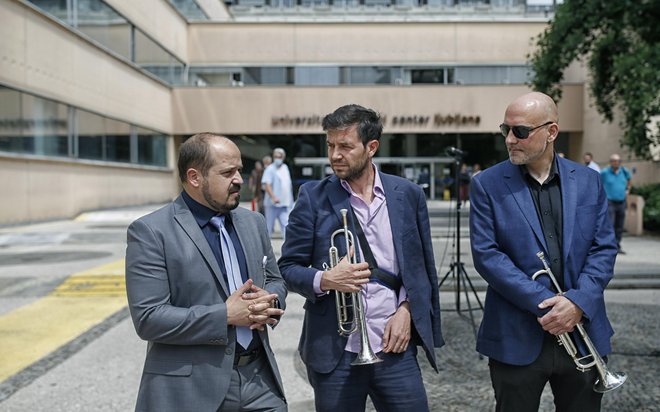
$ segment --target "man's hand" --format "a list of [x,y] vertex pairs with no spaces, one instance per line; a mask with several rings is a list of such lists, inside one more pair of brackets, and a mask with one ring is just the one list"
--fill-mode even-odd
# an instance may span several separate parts
[[231,294],[225,302],[227,309],[227,323],[236,326],[250,326],[252,322],[249,318],[250,313],[249,306],[251,301],[242,299],[242,295],[250,290],[253,285],[252,279],[248,279],[243,285]]
[[573,331],[575,326],[581,321],[584,312],[575,304],[564,296],[559,295],[545,300],[538,305],[541,310],[552,306],[552,309],[542,317],[537,319],[544,330],[554,335],[559,335]]
[[402,353],[407,349],[411,336],[411,316],[408,302],[403,302],[394,314],[388,321],[385,328],[383,338],[383,352],[388,353]]
[[273,326],[277,324],[279,321],[272,316],[280,316],[284,314],[284,310],[275,307],[274,303],[278,296],[277,294],[270,294],[265,290],[254,285],[252,285],[248,293],[242,294],[242,299],[249,302],[248,310],[251,313],[247,316],[252,323],[248,326],[252,329],[264,330],[264,325],[268,324]]
[[[335,267],[327,271],[323,272],[321,279],[320,287],[322,291],[335,290],[346,293],[353,293],[361,291],[361,285],[368,283],[371,273],[366,262],[351,264],[348,259],[344,256]],[[353,249],[352,247],[349,254],[353,255]]]

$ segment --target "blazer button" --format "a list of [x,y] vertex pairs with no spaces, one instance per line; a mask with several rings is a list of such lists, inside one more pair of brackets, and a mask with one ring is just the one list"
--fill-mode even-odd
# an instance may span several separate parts
[[233,353],[233,349],[231,347],[227,347],[225,350],[225,354],[227,355],[231,355]]

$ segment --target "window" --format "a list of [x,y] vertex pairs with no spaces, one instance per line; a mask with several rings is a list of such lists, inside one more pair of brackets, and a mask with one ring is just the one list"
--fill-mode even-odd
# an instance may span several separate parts
[[294,77],[293,69],[289,67],[246,67],[243,71],[243,81],[245,85],[270,85],[293,84],[293,75]]
[[55,102],[6,88],[0,86],[0,150],[8,152],[49,156],[69,156],[68,120],[67,106]]
[[137,28],[135,31],[135,45],[134,62],[143,68],[170,84],[178,85],[183,83],[182,78],[184,68],[184,64]]
[[530,80],[533,75],[531,68],[525,65],[487,66],[461,66],[457,67],[425,66],[393,66],[268,66],[264,67],[254,66],[244,67],[224,66],[201,66],[189,68],[188,83],[199,87],[214,86],[241,86],[278,85],[314,86],[325,85],[365,85],[456,84],[524,84]]
[[0,86],[0,151],[19,153],[31,152],[30,141],[28,144],[27,139],[23,139],[23,121],[21,113],[21,93],[11,89]]
[[185,64],[148,36],[102,0],[58,0],[54,1],[42,0],[30,0],[33,4],[67,24],[77,29],[93,40],[108,49],[133,62],[168,83],[178,85],[184,83],[183,79]]
[[456,67],[456,82],[460,84],[525,84],[529,79],[529,69],[525,66],[481,66],[477,67]]
[[208,18],[204,12],[200,8],[196,1],[186,0],[169,0],[175,7],[187,20],[192,21],[208,20]]
[[137,128],[138,146],[138,163],[157,166],[167,166],[167,136],[160,134],[148,129]]
[[411,84],[446,84],[445,73],[445,69],[441,68],[429,68],[427,69],[415,69],[411,70]]
[[326,67],[318,66],[308,67],[294,67],[295,85],[339,85],[339,74],[340,72],[339,67]]
[[388,67],[373,67],[367,66],[365,67],[349,67],[349,77],[345,83],[350,84],[393,84],[391,72],[396,69]]
[[101,116],[81,110],[77,111],[78,125],[78,157],[84,159],[101,160],[105,160],[105,137],[106,133],[105,126],[105,119]]
[[91,38],[95,40],[104,46],[128,59],[131,59],[131,25],[126,19],[116,12],[101,0],[75,0],[75,8],[74,21],[72,25]]
[[143,128],[49,100],[0,86],[0,152],[55,157],[62,157],[167,167],[168,136],[153,130]]

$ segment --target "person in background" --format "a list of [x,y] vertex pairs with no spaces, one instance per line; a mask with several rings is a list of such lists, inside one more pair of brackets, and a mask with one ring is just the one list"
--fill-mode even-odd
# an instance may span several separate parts
[[262,158],[262,164],[263,162],[264,171],[271,163],[272,165],[272,157],[269,155],[267,155]]
[[263,215],[265,215],[264,211],[263,200],[263,191],[262,187],[261,182],[263,176],[264,168],[262,161],[257,160],[251,173],[248,182],[248,186],[253,196],[253,210],[257,211]]
[[583,156],[583,161],[586,166],[600,173],[601,170],[599,165],[594,161],[593,162],[593,157],[592,153],[588,152],[585,152]]
[[625,254],[621,247],[621,243],[625,220],[626,210],[626,199],[631,186],[631,174],[627,168],[621,166],[621,159],[619,154],[612,154],[609,160],[610,166],[605,168],[601,172],[601,178],[607,194],[609,219],[614,229],[619,254]]
[[[262,161],[264,172],[266,168],[272,164],[272,158],[270,155],[265,155],[262,159]],[[263,199],[264,201],[266,195],[264,189],[263,184],[260,184],[260,180],[257,184],[259,184],[261,189],[262,207],[263,211],[262,213],[265,217],[265,208],[263,205]],[[263,177],[263,171],[261,177],[262,179]]]
[[[437,370],[435,349],[442,346],[438,283],[425,196],[420,186],[406,179],[379,171],[372,160],[378,149],[383,126],[380,117],[375,111],[356,105],[347,105],[339,108],[322,119],[328,150],[328,158],[334,174],[320,181],[304,183],[292,213],[279,264],[288,288],[306,298],[304,323],[299,346],[300,355],[307,368],[307,375],[315,394],[316,411],[364,411],[368,395],[378,411],[415,412],[428,411],[427,397],[416,355],[418,346],[422,347],[432,367]],[[365,302],[365,330],[372,350],[383,362],[366,365],[351,365],[361,351],[361,335],[356,332],[347,337],[339,334],[335,295],[341,292],[352,292]],[[333,268],[327,267],[332,234],[343,226],[342,209],[347,211],[349,229],[354,237],[355,263],[344,257]],[[337,235],[338,257],[347,255],[345,235]]]
[[472,178],[473,178],[481,172],[481,167],[479,163],[475,163],[472,168],[471,177]]
[[469,192],[470,180],[471,180],[467,165],[462,163],[459,175],[459,195],[461,201],[465,201],[469,200]]
[[178,169],[183,190],[177,199],[160,209],[133,222],[128,228],[126,256],[126,288],[130,312],[137,334],[149,343],[136,405],[136,411],[233,411],[254,410],[287,411],[281,379],[264,325],[274,326],[283,312],[287,290],[277,266],[263,215],[239,207],[242,163],[239,148],[226,137],[211,133],[200,133],[189,138],[180,147]]
[[268,232],[271,238],[274,230],[275,222],[279,221],[281,232],[284,240],[290,212],[293,205],[293,190],[291,177],[288,166],[284,162],[286,154],[283,148],[275,148],[273,151],[273,163],[268,166],[265,170],[261,181],[265,194],[264,202],[265,214]]
[[[538,411],[542,392],[549,381],[556,410],[564,412],[594,412],[600,410],[602,394],[592,390],[598,375],[596,368],[583,372],[576,369],[574,361],[563,346],[558,344],[557,336],[571,331],[581,322],[598,352],[603,357],[610,353],[613,330],[606,314],[604,291],[613,274],[616,251],[614,234],[607,220],[607,199],[599,176],[582,165],[561,157],[554,150],[554,144],[559,134],[558,111],[554,101],[544,93],[532,92],[515,99],[507,108],[500,128],[510,159],[482,171],[471,182],[470,237],[474,266],[488,284],[483,317],[477,338],[477,350],[489,358],[490,375],[496,401],[496,411]],[[531,276],[545,267],[538,252],[543,254],[563,293],[559,294],[545,275],[535,280]]]

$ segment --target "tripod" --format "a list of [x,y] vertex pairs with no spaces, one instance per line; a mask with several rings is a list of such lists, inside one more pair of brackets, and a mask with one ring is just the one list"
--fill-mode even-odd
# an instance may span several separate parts
[[[452,261],[449,269],[439,283],[439,289],[448,278],[451,275],[455,283],[455,288],[456,312],[462,316],[462,312],[468,311],[470,320],[475,338],[477,338],[477,331],[473,313],[472,312],[476,310],[483,310],[483,306],[477,293],[465,269],[464,264],[461,260],[461,247],[460,236],[462,199],[460,198],[459,183],[463,152],[457,148],[450,147],[446,152],[454,157],[455,165],[455,180],[456,212],[456,232],[454,241],[456,246],[456,260]],[[476,299],[478,306],[473,308],[468,293],[468,287]],[[467,305],[467,309],[461,309],[461,288],[464,294]]]

